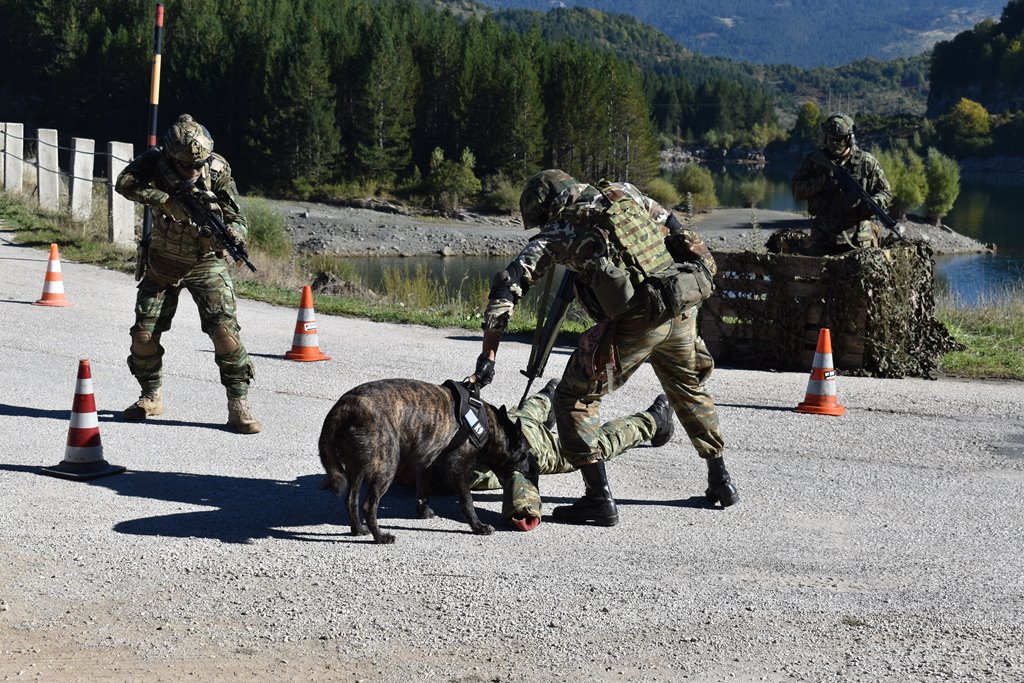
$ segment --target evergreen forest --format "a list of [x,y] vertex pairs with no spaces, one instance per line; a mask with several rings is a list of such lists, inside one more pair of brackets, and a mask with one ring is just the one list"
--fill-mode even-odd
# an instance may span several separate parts
[[[192,114],[213,132],[217,150],[245,172],[238,175],[246,189],[302,195],[336,184],[356,182],[394,188],[422,183],[423,175],[454,160],[472,167],[476,177],[520,179],[544,166],[561,166],[586,178],[613,177],[641,180],[657,173],[657,148],[640,68],[608,52],[566,41],[548,42],[535,33],[520,35],[503,29],[490,18],[466,19],[407,0],[380,3],[369,0],[169,0],[166,4],[160,95],[161,131],[182,111]],[[78,136],[143,143],[146,131],[154,30],[153,4],[143,0],[0,0],[0,120],[24,121],[29,128],[54,127]],[[747,93],[734,88],[721,97],[746,97]],[[760,114],[774,116],[769,106]]]

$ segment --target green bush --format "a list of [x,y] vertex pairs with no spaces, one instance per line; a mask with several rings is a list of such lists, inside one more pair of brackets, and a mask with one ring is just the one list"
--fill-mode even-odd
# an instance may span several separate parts
[[929,148],[927,154],[925,165],[928,187],[927,195],[925,199],[925,208],[928,219],[937,225],[941,223],[941,219],[947,214],[954,204],[960,190],[960,172],[959,167],[955,160],[943,154],[934,148]]
[[767,188],[767,181],[762,175],[757,177],[743,180],[737,184],[736,190],[743,204],[743,208],[752,208],[756,206],[765,199]]
[[693,207],[698,210],[718,207],[718,199],[715,192],[712,174],[708,169],[698,164],[688,164],[681,169],[676,177],[676,188],[682,195],[691,194]]
[[467,148],[463,149],[460,161],[446,160],[440,148],[436,148],[432,154],[430,165],[430,173],[427,180],[430,187],[430,195],[436,207],[446,210],[458,210],[465,198],[480,192],[482,186],[480,181],[473,172],[476,161],[472,152]]
[[874,148],[871,152],[878,160],[890,184],[893,197],[889,212],[895,216],[904,217],[909,210],[922,204],[926,198],[928,187],[928,182],[923,159],[911,149],[907,149],[902,152],[894,150],[884,152]]
[[671,208],[679,205],[682,200],[682,196],[671,183],[661,178],[653,178],[642,188],[646,195],[652,198],[664,207]]
[[265,200],[261,198],[249,198],[242,201],[243,209],[248,225],[248,241],[250,245],[270,255],[280,258],[287,258],[292,254],[293,244],[290,236],[286,229],[286,222],[285,217]]
[[488,210],[504,213],[516,213],[519,209],[519,201],[523,184],[515,181],[503,173],[500,172],[486,178],[483,183],[483,207]]

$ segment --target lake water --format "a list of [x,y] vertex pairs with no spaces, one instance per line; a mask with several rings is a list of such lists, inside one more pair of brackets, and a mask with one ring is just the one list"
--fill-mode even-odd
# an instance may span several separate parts
[[[983,242],[997,244],[997,253],[936,257],[936,291],[949,293],[964,305],[972,305],[999,297],[1010,291],[1020,295],[1024,288],[1024,228],[1018,220],[1018,213],[1024,206],[1024,173],[978,177],[962,176],[960,196],[944,223],[959,232]],[[385,270],[395,268],[414,273],[419,266],[447,280],[450,292],[467,291],[466,277],[488,279],[507,264],[509,257],[467,257],[453,258],[423,257],[354,259],[353,264],[369,287],[379,287]],[[766,181],[766,198],[758,207],[771,210],[804,211],[805,204],[794,199],[789,188],[793,166],[769,164],[761,171],[731,165],[715,172],[716,193],[722,206],[741,206],[742,202],[736,190],[738,183],[750,174],[762,174]]]
[[[996,254],[976,254],[936,257],[936,290],[950,294],[965,305],[973,305],[1002,295],[1008,291],[1020,294],[1024,289],[1024,229],[1018,217],[1024,205],[1024,174],[986,174],[982,175],[964,175],[961,179],[961,191],[952,210],[942,222],[958,232],[985,243],[994,243],[997,247]],[[760,206],[765,209],[803,212],[807,205],[792,198],[790,179],[795,169],[792,165],[776,165],[768,164],[762,172],[733,165],[718,169],[715,174],[716,192],[722,206],[741,206],[742,202],[736,188],[741,180],[760,173],[766,178],[766,199]]]

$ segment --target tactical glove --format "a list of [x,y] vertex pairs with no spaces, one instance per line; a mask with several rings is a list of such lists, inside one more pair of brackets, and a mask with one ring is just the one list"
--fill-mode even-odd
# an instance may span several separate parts
[[476,383],[481,389],[490,384],[494,377],[494,371],[495,365],[494,361],[487,358],[486,355],[482,354],[477,359],[476,367],[474,373],[477,379]]
[[188,222],[191,217],[184,204],[174,197],[169,195],[163,200],[159,206],[162,213],[177,222]]

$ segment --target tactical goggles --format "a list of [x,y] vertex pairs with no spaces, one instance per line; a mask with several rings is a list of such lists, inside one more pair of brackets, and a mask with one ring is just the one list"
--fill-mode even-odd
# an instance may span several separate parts
[[200,161],[191,163],[182,161],[174,158],[174,164],[179,168],[183,170],[200,170],[210,161],[210,156]]

